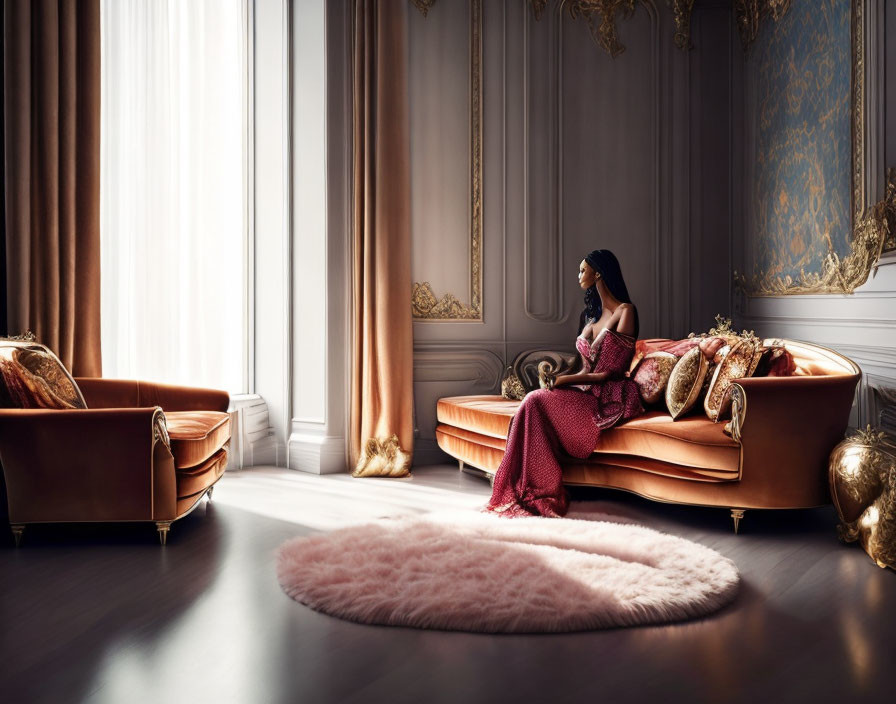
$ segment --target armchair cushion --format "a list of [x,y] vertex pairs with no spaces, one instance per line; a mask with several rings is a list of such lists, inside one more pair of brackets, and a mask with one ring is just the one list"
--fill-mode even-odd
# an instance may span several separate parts
[[195,467],[204,463],[222,449],[231,437],[230,416],[225,413],[213,411],[172,411],[165,414],[176,469],[180,470]]

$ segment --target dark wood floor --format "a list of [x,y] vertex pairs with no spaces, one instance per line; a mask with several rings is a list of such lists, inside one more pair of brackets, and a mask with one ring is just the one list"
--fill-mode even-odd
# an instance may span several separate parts
[[167,548],[161,549],[150,526],[28,527],[23,548],[0,547],[0,702],[358,702],[642,702],[802,702],[893,701],[896,654],[896,574],[876,567],[859,547],[838,545],[832,509],[774,513],[747,513],[740,536],[733,535],[726,511],[655,504],[626,494],[592,489],[575,492],[574,515],[610,513],[700,542],[732,558],[741,570],[744,585],[735,603],[711,618],[674,625],[558,635],[484,635],[359,625],[316,613],[284,596],[274,574],[274,551],[284,539],[382,516],[449,508],[476,509],[490,493],[487,482],[447,466],[418,469],[411,480],[353,480],[346,475],[318,477],[276,469],[252,469],[226,475],[213,501],[173,527]]

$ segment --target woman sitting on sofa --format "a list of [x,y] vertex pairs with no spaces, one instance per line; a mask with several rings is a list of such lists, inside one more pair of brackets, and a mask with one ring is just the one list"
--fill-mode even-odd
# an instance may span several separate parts
[[485,510],[508,516],[564,516],[568,508],[568,497],[562,482],[562,471],[557,456],[560,450],[575,457],[586,458],[595,450],[601,431],[640,414],[643,410],[637,385],[625,376],[634,353],[639,327],[637,310],[630,300],[618,261],[610,250],[595,250],[586,256],[579,267],[579,284],[585,291],[585,308],[581,316],[576,347],[582,358],[582,372],[543,379],[546,388],[529,393],[518,408],[512,422],[503,459],[496,473],[492,496]]

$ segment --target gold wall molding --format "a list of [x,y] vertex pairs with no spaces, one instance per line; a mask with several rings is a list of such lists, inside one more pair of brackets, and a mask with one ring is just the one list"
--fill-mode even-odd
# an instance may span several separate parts
[[[439,297],[428,282],[414,282],[412,292],[412,309],[414,321],[444,321],[482,322],[483,318],[482,311],[482,232],[483,228],[482,213],[482,0],[470,0],[470,71],[471,199],[470,244],[470,303],[466,304],[455,293],[447,293]],[[427,0],[429,10],[436,0]]]
[[887,177],[885,189],[884,206],[884,216],[886,223],[886,236],[883,247],[883,251],[891,251],[896,249],[896,168],[892,167],[887,170]]
[[[896,228],[896,169],[888,169],[886,191],[883,199],[866,207],[865,176],[866,167],[865,138],[866,123],[864,0],[853,0],[852,20],[852,183],[853,236],[850,245],[850,251],[843,259],[837,255],[827,232],[828,253],[823,262],[821,273],[801,271],[799,278],[772,275],[767,272],[756,273],[749,277],[736,271],[732,272],[735,290],[750,297],[819,294],[850,294],[867,282],[868,277],[889,242],[893,241]],[[779,15],[771,15],[776,19],[789,9],[791,0],[767,0],[768,5],[775,4]],[[751,3],[756,0],[735,0],[739,4],[746,1]]]

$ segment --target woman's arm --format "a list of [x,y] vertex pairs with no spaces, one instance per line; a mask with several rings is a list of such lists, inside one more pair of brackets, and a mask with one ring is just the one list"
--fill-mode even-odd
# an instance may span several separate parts
[[565,385],[593,384],[601,383],[612,376],[607,372],[600,372],[598,373],[583,373],[567,375],[561,375],[556,378],[553,386],[557,387]]

